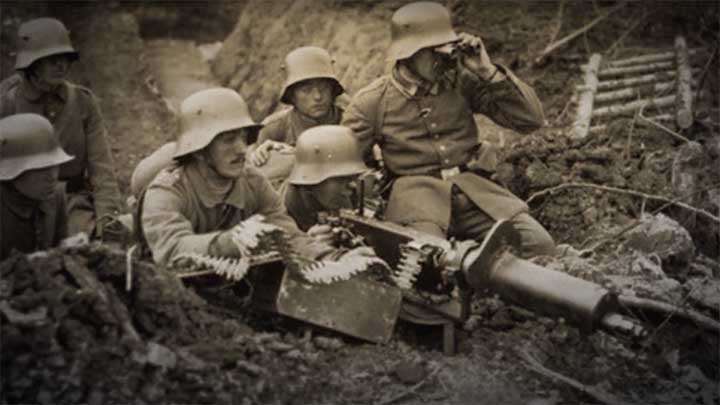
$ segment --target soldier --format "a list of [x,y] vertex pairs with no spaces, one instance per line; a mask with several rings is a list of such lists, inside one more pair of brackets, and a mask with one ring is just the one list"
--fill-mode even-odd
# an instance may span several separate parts
[[37,114],[17,114],[0,120],[0,260],[7,258],[13,248],[26,253],[55,246],[67,235],[67,223],[64,187],[58,181],[59,166],[73,159],[60,146],[49,121]]
[[78,58],[78,54],[71,44],[68,31],[60,21],[50,18],[40,18],[21,24],[18,33],[19,43],[15,68],[20,74],[6,80],[3,92],[0,96],[0,117],[21,113],[34,113],[44,116],[53,124],[62,147],[76,158],[60,166],[59,180],[66,183],[68,195],[68,226],[70,234],[83,231],[91,235],[94,227],[97,236],[102,236],[110,224],[117,224],[114,220],[122,208],[119,189],[114,173],[113,161],[108,146],[106,132],[96,99],[90,90],[67,81],[70,65]]
[[369,170],[363,161],[358,144],[349,128],[336,125],[322,125],[304,131],[298,139],[295,151],[296,162],[288,179],[289,184],[285,190],[284,201],[289,213],[295,220],[301,230],[308,231],[312,235],[327,231],[328,226],[316,226],[319,212],[330,212],[353,207],[353,196],[358,175]]
[[[287,78],[281,92],[280,101],[292,106],[269,116],[263,121],[264,127],[260,131],[257,142],[251,149],[250,162],[257,167],[265,166],[273,151],[291,150],[296,143],[299,136],[304,130],[318,125],[339,123],[343,112],[336,104],[344,90],[334,72],[332,59],[326,50],[318,47],[307,46],[298,48],[290,52],[286,57],[284,66],[287,72]],[[286,166],[285,177],[292,166],[292,161]]]
[[[181,106],[181,132],[174,155],[175,164],[160,171],[148,187],[143,200],[141,219],[144,235],[157,264],[170,264],[181,253],[195,253],[219,257],[238,257],[242,254],[232,240],[231,228],[254,214],[263,214],[268,222],[284,229],[290,236],[297,251],[310,259],[318,259],[335,252],[329,245],[317,243],[299,230],[287,212],[279,196],[272,188],[268,180],[254,169],[246,167],[247,139],[262,126],[251,120],[246,103],[239,94],[225,87],[199,91],[185,99]],[[360,255],[371,255],[372,251],[366,248],[350,252]]]
[[457,35],[452,27],[449,13],[442,5],[431,2],[416,2],[401,7],[392,16],[389,58],[394,64],[392,71],[364,88],[354,97],[343,118],[342,124],[352,129],[367,157],[372,145],[377,144],[381,147],[384,166],[392,183],[384,218],[438,236],[480,240],[497,220],[509,219],[520,233],[523,252],[527,256],[554,252],[554,242],[545,229],[528,214],[526,204],[504,188],[484,177],[478,163],[478,130],[472,113],[483,113],[498,124],[525,134],[542,126],[544,119],[542,107],[533,89],[521,81],[507,67],[492,63],[480,38],[463,33]]

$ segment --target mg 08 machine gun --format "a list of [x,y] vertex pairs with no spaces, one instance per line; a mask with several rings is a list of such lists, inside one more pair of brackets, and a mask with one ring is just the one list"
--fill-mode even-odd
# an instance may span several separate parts
[[373,342],[382,343],[391,339],[397,318],[420,324],[443,325],[443,348],[447,354],[455,351],[454,327],[468,319],[472,291],[488,289],[508,301],[540,314],[563,317],[583,331],[588,333],[601,328],[639,337],[645,333],[643,328],[633,320],[619,314],[617,295],[599,285],[559,272],[550,270],[518,257],[513,253],[518,245],[518,235],[509,222],[501,221],[495,224],[481,243],[473,242],[456,243],[392,223],[364,216],[353,210],[342,210],[337,215],[324,217],[324,222],[332,225],[341,245],[365,244],[374,248],[376,254],[389,265],[390,270],[362,272],[348,279],[325,284],[310,284],[296,273],[284,270],[277,261],[264,264],[251,275],[254,285],[252,302],[255,307]]

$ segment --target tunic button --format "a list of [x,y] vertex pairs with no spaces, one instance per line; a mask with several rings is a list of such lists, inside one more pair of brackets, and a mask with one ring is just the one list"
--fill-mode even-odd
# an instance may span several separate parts
[[449,164],[449,159],[444,159],[444,163],[447,164]]
[[431,128],[436,128],[437,126],[437,124],[435,123],[431,123]]
[[442,151],[445,151],[445,147],[446,146],[442,145],[438,148]]

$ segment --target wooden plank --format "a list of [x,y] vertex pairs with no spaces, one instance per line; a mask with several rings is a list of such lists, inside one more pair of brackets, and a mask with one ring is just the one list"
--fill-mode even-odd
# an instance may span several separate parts
[[576,118],[572,127],[572,137],[580,139],[587,136],[593,112],[594,99],[598,84],[598,78],[597,73],[603,56],[596,53],[591,56],[588,64],[583,67],[584,73],[584,85],[580,92]]
[[676,115],[678,128],[687,129],[693,124],[693,117],[692,76],[688,51],[685,39],[680,35],[675,38],[676,66],[677,71],[676,90]]
[[676,96],[674,95],[657,98],[648,98],[628,103],[616,104],[597,109],[593,113],[593,117],[616,116],[631,113],[643,107],[648,108],[653,108],[666,107],[674,105]]
[[[671,61],[675,61],[675,52],[673,51],[644,55],[611,61],[607,63],[607,68],[616,68],[634,65],[653,63]],[[700,48],[694,48],[688,50],[689,55],[694,56],[700,53],[703,50]]]
[[599,77],[603,78],[623,76],[658,72],[672,70],[676,62],[672,61],[668,62],[661,62],[639,65],[614,68],[607,68],[601,69],[598,73]]

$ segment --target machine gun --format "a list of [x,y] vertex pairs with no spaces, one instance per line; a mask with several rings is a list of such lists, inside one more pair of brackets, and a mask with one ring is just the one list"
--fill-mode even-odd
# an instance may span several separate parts
[[[443,326],[443,347],[446,354],[455,352],[455,326],[467,320],[473,290],[490,290],[505,300],[544,315],[563,317],[583,331],[589,333],[601,328],[641,338],[646,332],[638,323],[619,314],[617,295],[596,284],[559,272],[550,270],[518,257],[513,252],[518,246],[518,235],[509,222],[501,221],[495,224],[482,242],[463,245],[392,223],[364,216],[353,210],[341,210],[337,215],[324,218],[325,222],[334,227],[341,242],[364,243],[374,248],[376,252],[393,270],[388,278],[363,273],[350,279],[326,285],[310,284],[280,267],[268,268],[255,272],[252,302],[255,307],[374,342],[386,342],[391,338],[397,317],[415,323]],[[435,288],[443,273],[450,281],[444,290]],[[461,270],[459,261],[470,256],[470,265]]]
[[[508,221],[500,221],[495,224],[477,247],[466,254],[472,256],[472,264],[461,272],[456,271],[460,289],[471,288],[477,290],[488,289],[499,295],[503,299],[541,314],[562,317],[569,320],[583,331],[588,333],[600,328],[639,337],[644,335],[644,329],[633,320],[618,313],[618,300],[616,294],[594,283],[571,276],[565,273],[550,270],[518,257],[513,253],[518,247],[520,237]],[[434,246],[448,258],[458,254],[450,242],[395,224],[364,217],[353,211],[346,210],[339,212],[339,222],[356,234],[363,235],[368,244],[376,250],[377,254],[392,266],[399,264],[402,246],[409,243]],[[444,264],[442,260],[425,263]],[[460,318],[465,320],[466,312]]]
[[391,338],[398,318],[419,324],[442,325],[444,329],[443,351],[452,354],[455,350],[455,325],[467,320],[472,291],[489,289],[504,299],[541,314],[563,317],[588,333],[600,328],[640,337],[646,332],[634,321],[619,314],[617,295],[599,285],[539,266],[516,256],[513,252],[518,246],[519,237],[510,222],[500,221],[495,224],[481,243],[470,241],[456,243],[389,222],[363,216],[358,211],[342,210],[337,215],[325,217],[324,221],[336,228],[340,244],[368,244],[390,266],[390,271],[366,271],[349,278],[326,284],[312,284],[296,271],[289,271],[279,258],[251,262],[250,281],[253,285],[251,303],[257,308],[286,316],[372,342],[385,343]]

